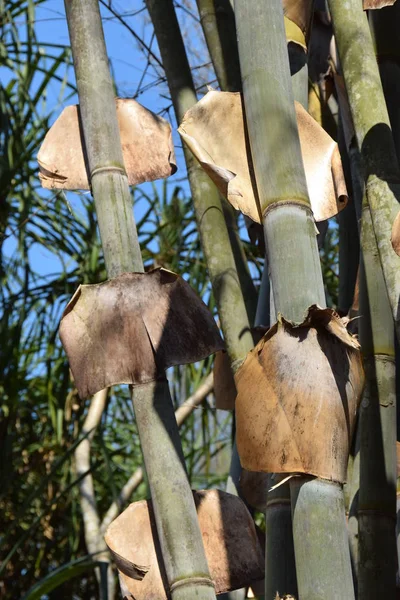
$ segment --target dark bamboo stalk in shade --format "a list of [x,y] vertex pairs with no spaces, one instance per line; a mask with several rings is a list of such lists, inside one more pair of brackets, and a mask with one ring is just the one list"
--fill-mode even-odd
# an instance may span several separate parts
[[[359,455],[352,468],[359,469],[359,489],[357,497],[358,537],[358,548],[354,548],[353,554],[356,562],[358,597],[364,600],[385,596],[394,597],[396,576],[396,539],[395,534],[396,494],[396,403],[394,330],[389,301],[373,228],[370,210],[365,193],[362,201],[364,187],[362,164],[363,158],[358,149],[355,138],[348,140],[352,185],[356,212],[361,224],[361,245],[359,307],[359,330],[366,374],[366,385],[360,409],[358,427]],[[352,536],[355,523],[353,521],[350,532]]]
[[374,10],[369,12],[369,22],[378,62],[382,85],[386,102],[398,160],[400,163],[400,37],[399,33],[400,29],[400,5],[397,1],[393,6],[389,6],[379,10]]
[[400,196],[400,173],[387,110],[367,17],[358,0],[329,0],[336,40],[350,105],[358,146],[360,150],[368,204],[370,208],[373,227],[390,304],[398,338],[400,334],[400,314],[398,308],[398,302],[400,294],[400,258],[393,250],[390,239],[393,221],[398,212],[398,200]]

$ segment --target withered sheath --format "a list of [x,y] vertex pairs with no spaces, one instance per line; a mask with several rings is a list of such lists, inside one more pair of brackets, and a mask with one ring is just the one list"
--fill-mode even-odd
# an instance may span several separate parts
[[[273,293],[276,310],[293,321],[301,322],[307,307],[314,303],[324,307],[325,299],[313,217],[311,213],[298,136],[281,4],[279,0],[271,0],[268,5],[260,0],[236,0],[235,9],[246,116],[253,162],[263,216]],[[323,597],[328,600],[342,597],[351,600],[354,596],[345,522],[342,485],[301,477],[291,484],[294,541],[299,597],[313,600]],[[318,510],[320,497],[324,499],[324,505],[330,509],[329,522],[324,510]],[[330,541],[328,548],[326,542],[328,534]],[[313,523],[312,533],[308,526]]]
[[[107,271],[110,278],[127,271],[143,272],[143,264],[133,215],[131,198],[123,162],[115,106],[114,93],[109,69],[99,8],[98,0],[66,0],[65,4],[80,103],[81,118],[93,193]],[[168,385],[162,373],[159,381],[132,388],[132,398],[137,416],[137,421],[146,469],[149,475],[156,522],[168,582],[171,587],[177,580],[196,578],[211,583],[193,498],[183,461],[181,445]],[[193,583],[187,586],[177,588],[171,595],[174,600],[199,597],[211,600],[215,597],[214,587],[208,585]]]

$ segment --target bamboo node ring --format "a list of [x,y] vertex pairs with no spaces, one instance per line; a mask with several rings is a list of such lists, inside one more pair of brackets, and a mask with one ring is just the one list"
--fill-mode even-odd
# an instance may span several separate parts
[[170,585],[170,589],[171,593],[178,588],[193,584],[209,586],[215,588],[214,582],[210,579],[206,577],[192,577],[179,580]]
[[103,172],[114,173],[123,174],[121,175],[127,176],[125,169],[120,167],[110,166],[108,167],[99,167],[95,169],[91,172],[91,178],[92,180],[93,176]]

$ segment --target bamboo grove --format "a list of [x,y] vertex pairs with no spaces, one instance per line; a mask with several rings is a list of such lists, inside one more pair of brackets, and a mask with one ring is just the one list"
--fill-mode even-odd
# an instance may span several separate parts
[[[13,79],[1,91],[3,121],[0,139],[4,150],[1,267],[4,286],[2,328],[20,346],[35,326],[34,311],[53,304],[54,323],[46,352],[47,378],[40,392],[40,367],[26,366],[35,374],[26,390],[39,396],[51,387],[58,458],[22,494],[23,505],[7,499],[10,472],[3,468],[4,492],[0,496],[4,524],[1,598],[65,597],[136,600],[258,599],[269,600],[373,600],[400,597],[400,523],[397,506],[400,255],[400,69],[399,0],[184,0],[146,0],[129,18],[110,1],[64,0],[70,47],[64,48],[34,98],[37,103],[52,78],[66,88],[58,69],[73,67],[75,78],[62,111],[49,115],[37,134],[37,108],[19,126],[10,101]],[[170,105],[165,119],[141,102],[141,95],[116,94],[104,33],[105,15],[111,15],[136,42],[147,61],[140,83],[151,67]],[[85,229],[72,277],[66,270],[40,298],[27,289],[17,301],[16,282],[36,278],[28,272],[30,235],[37,242],[41,228],[31,220],[44,209],[42,197],[52,202],[45,230],[65,262],[67,240],[77,240],[77,227]],[[13,24],[1,54],[10,72],[35,62],[27,87],[46,69],[34,54],[34,5],[40,2],[1,7],[3,22]],[[18,367],[13,378],[13,347],[5,342],[3,395],[11,401],[0,409],[0,433],[6,466],[11,441],[19,448],[12,430],[28,431],[18,415]],[[24,548],[39,549],[38,530],[44,530],[56,549],[60,503],[75,507],[76,536],[59,544],[68,558],[43,558],[45,551],[23,567]],[[192,45],[187,23],[195,23],[213,82],[200,84],[192,60],[200,48]],[[16,231],[21,262],[12,263],[2,245]],[[67,200],[78,189],[86,218],[77,217]],[[209,468],[224,451],[227,463],[216,479],[209,478]],[[168,198],[168,186],[183,174],[187,198],[182,200],[180,187]],[[27,467],[40,444],[35,438],[22,452]],[[129,479],[110,477],[135,456]],[[18,153],[32,165],[21,186]],[[80,416],[69,431],[62,402]],[[15,146],[13,135],[22,140],[36,134],[30,151]],[[25,187],[39,205],[14,201]],[[23,422],[40,419],[40,411],[24,408]],[[27,31],[19,41],[17,19],[26,14]],[[107,487],[95,474],[102,464],[112,483]],[[150,44],[136,34],[143,22],[151,32]],[[138,193],[147,203],[141,214],[133,204]],[[148,191],[162,187],[164,200],[150,198]],[[39,581],[24,586],[24,574]],[[57,371],[49,365],[57,352]],[[45,320],[36,335],[43,339]],[[125,458],[116,462],[122,444]]]

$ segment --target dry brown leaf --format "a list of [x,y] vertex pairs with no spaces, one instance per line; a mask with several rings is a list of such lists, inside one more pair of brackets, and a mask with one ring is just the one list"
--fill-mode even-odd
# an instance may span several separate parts
[[[130,185],[167,177],[176,172],[176,162],[170,124],[164,119],[153,113],[132,99],[123,99],[117,98],[116,105],[125,167]],[[67,106],[48,132],[40,149],[37,158],[40,170],[39,176],[43,187],[53,189],[90,189],[87,168],[87,159],[79,124],[78,106]]]
[[[222,193],[234,207],[259,224],[262,220],[255,182],[250,173],[245,137],[241,93],[209,91],[202,99],[187,112],[178,130],[186,144]],[[342,166],[337,144],[315,121],[300,104],[295,102],[301,147],[311,205],[316,221],[322,221],[335,215],[347,204],[347,194]]]
[[392,246],[396,254],[400,256],[400,212],[399,212],[396,217],[393,224],[391,236],[391,240]]
[[223,348],[223,343],[213,317],[206,306],[183,279],[174,273],[163,269],[157,269],[147,273],[125,273],[105,283],[80,286],[65,310],[60,327],[60,337],[69,359],[76,386],[81,397],[87,397],[106,387],[120,383],[137,384],[153,380],[167,367],[198,361]]
[[380,9],[387,6],[392,6],[397,1],[395,0],[363,0],[363,9],[366,10],[376,9]]
[[236,400],[237,443],[242,467],[251,471],[286,473],[305,473],[340,482],[345,482],[348,456],[358,406],[363,388],[364,377],[358,341],[348,333],[339,316],[332,309],[323,309],[313,306],[302,324],[294,325],[281,317],[249,354],[235,376],[238,394]]
[[306,39],[309,37],[309,32],[311,24],[313,11],[313,0],[283,0],[282,4],[283,4],[284,15],[298,26],[304,35]]
[[[254,580],[263,578],[264,562],[253,521],[244,504],[239,498],[218,490],[207,490],[194,493],[198,515],[207,561],[217,594],[240,588]],[[157,555],[153,539],[156,530],[151,501],[141,501],[130,505],[108,528],[105,539],[116,561],[123,587],[137,600],[161,600],[167,598],[167,584],[160,574],[159,561],[163,559]],[[137,575],[137,564],[146,565],[146,572],[140,581],[131,575]]]
[[232,371],[229,357],[227,353],[223,351],[220,351],[215,354],[214,367],[214,392],[216,404],[216,409],[233,411],[235,407],[236,388]]

